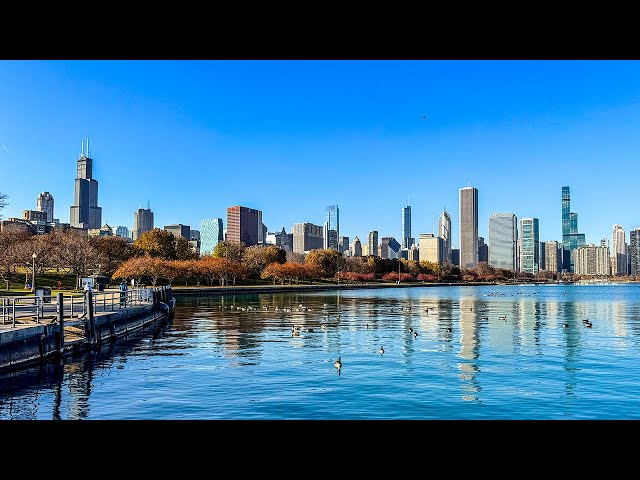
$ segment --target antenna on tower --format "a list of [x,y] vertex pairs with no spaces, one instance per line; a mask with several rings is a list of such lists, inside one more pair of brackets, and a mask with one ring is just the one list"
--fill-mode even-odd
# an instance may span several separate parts
[[147,210],[150,210],[150,202],[148,199],[147,206]]
[[89,137],[87,137],[87,157],[90,157],[89,140]]
[[435,214],[436,213],[432,212],[432,231],[435,237]]
[[81,156],[84,156],[84,139],[81,143]]

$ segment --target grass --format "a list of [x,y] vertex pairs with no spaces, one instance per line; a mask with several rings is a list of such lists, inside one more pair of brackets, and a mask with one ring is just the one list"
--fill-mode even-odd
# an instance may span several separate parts
[[[52,287],[52,294],[56,291],[75,291],[76,280],[76,276],[72,274],[58,273],[54,271],[41,274],[36,277],[36,287]],[[31,289],[25,289],[25,273],[18,273],[10,274],[9,281],[9,289],[8,291],[6,282],[0,282],[0,296],[9,296],[32,295]],[[27,281],[31,284],[31,275],[27,275]],[[61,281],[61,288],[58,290],[58,281]]]

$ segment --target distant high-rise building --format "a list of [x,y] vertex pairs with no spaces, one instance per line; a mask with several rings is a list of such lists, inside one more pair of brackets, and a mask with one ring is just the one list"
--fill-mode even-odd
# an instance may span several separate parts
[[629,263],[629,270],[630,274],[636,276],[640,275],[640,228],[636,228],[630,231],[630,240],[628,249]]
[[92,178],[92,164],[93,160],[90,156],[89,143],[88,138],[85,152],[83,141],[80,157],[77,162],[77,176],[75,182],[75,195],[74,205],[70,207],[70,223],[72,227],[87,229],[99,229],[101,226],[101,207],[98,207],[98,182]]
[[48,192],[41,192],[38,196],[36,210],[46,213],[46,222],[50,223],[54,221],[54,199],[52,195]]
[[130,238],[128,226],[117,226],[116,229],[116,236],[128,239]]
[[293,234],[288,234],[283,226],[281,232],[268,233],[266,237],[266,243],[277,246],[281,248],[286,252],[293,252]]
[[617,224],[613,226],[612,244],[613,242],[612,263],[612,275],[627,275],[627,260],[626,256],[627,248],[625,231],[622,226]]
[[326,207],[326,219],[323,228],[323,249],[329,249],[338,250],[339,226],[339,210],[338,205],[330,205]]
[[541,241],[539,241],[539,271],[547,270],[546,269],[546,247],[545,242]]
[[188,241],[191,239],[190,232],[190,226],[181,224],[174,224],[170,225],[164,226],[164,230],[169,232],[173,234],[176,238],[181,237]]
[[368,250],[368,255],[375,256],[379,256],[378,245],[378,231],[373,230],[375,231],[370,231],[368,234],[368,245],[367,252]]
[[233,206],[227,208],[227,241],[234,243],[242,243],[246,246],[251,246],[264,243],[264,236],[262,220],[262,211],[242,206]]
[[338,246],[338,251],[342,253],[348,252],[349,250],[349,237],[347,236],[341,236],[339,237]]
[[608,246],[597,246],[592,244],[577,247],[574,251],[575,273],[582,275],[609,276],[610,272],[610,252]]
[[298,253],[304,253],[316,249],[323,249],[324,244],[323,227],[318,225],[306,222],[304,223],[297,223],[293,225],[293,252]]
[[408,206],[402,208],[402,243],[401,247],[405,249],[409,249],[415,243],[415,239],[411,237],[411,206],[407,205]]
[[570,211],[570,190],[569,186],[562,186],[562,231],[563,237],[562,241],[564,250],[563,255],[563,268],[570,272],[574,272],[573,251],[577,247],[585,244],[585,235],[578,233],[578,214]]
[[145,209],[139,208],[134,214],[133,240],[137,240],[143,233],[153,230],[154,226],[154,215],[150,208]]
[[361,243],[358,236],[357,235],[354,239],[352,248],[353,256],[363,256],[362,244]]
[[411,248],[408,250],[407,255],[407,259],[411,261],[414,261],[419,262],[420,260],[419,253],[419,249],[414,243]]
[[23,210],[23,219],[33,222],[47,222],[47,213],[42,211],[34,210]]
[[478,262],[488,262],[488,246],[484,241],[484,237],[479,236],[478,239]]
[[383,237],[382,240],[380,254],[381,258],[394,259],[399,258],[399,254],[401,249],[401,244],[393,237]]
[[562,247],[560,243],[556,241],[544,241],[545,258],[545,262],[544,269],[547,271],[556,272],[560,272],[562,268]]
[[489,217],[488,228],[488,237],[489,241],[488,246],[488,261],[489,265],[495,268],[517,271],[517,246],[518,236],[517,217],[512,213],[494,213]]
[[452,257],[451,262],[453,265],[460,266],[460,249],[456,248],[452,248]]
[[452,246],[451,241],[451,219],[449,214],[445,208],[439,217],[439,221],[438,236],[443,238],[444,242],[445,257],[445,261],[452,262],[451,255]]
[[224,240],[223,233],[223,219],[216,217],[208,219],[202,219],[200,227],[200,255],[211,255],[217,245]]
[[191,229],[190,232],[190,240],[200,240],[200,231]]
[[424,262],[426,261],[434,263],[443,263],[445,255],[444,239],[439,236],[435,236],[433,233],[419,234],[419,253],[420,261]]
[[539,222],[538,218],[522,218],[520,221],[521,244],[520,261],[520,271],[535,274],[539,272]]
[[478,190],[474,187],[464,187],[459,190],[459,197],[460,225],[459,229],[460,233],[460,267],[472,268],[476,266],[478,262]]

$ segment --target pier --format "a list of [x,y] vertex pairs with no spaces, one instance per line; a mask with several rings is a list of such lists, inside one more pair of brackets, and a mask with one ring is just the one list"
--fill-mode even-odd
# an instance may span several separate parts
[[112,341],[133,331],[155,322],[167,319],[175,301],[170,286],[132,289],[122,294],[118,291],[86,292],[82,294],[47,296],[3,298],[0,304],[1,311],[0,336],[0,371],[13,370],[28,365],[90,350],[93,346]]

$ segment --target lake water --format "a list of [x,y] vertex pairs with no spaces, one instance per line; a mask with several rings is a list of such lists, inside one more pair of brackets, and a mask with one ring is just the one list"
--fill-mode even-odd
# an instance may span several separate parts
[[[57,365],[32,368],[0,376],[0,419],[186,419],[356,420],[360,419],[459,420],[494,419],[524,420],[543,419],[640,419],[640,284],[601,285],[458,286],[370,289],[299,294],[295,293],[199,297],[179,297],[174,318],[166,324],[121,339],[95,353]],[[333,364],[339,356],[343,366],[338,369]]]

